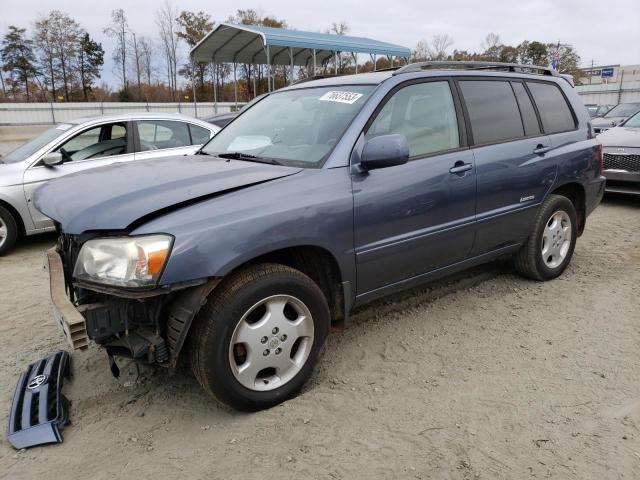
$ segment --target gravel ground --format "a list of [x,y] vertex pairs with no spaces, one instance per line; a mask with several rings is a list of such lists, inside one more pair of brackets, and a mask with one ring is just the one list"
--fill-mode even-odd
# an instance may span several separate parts
[[[261,414],[245,414],[232,411],[209,399],[186,372],[170,377],[162,372],[151,373],[142,383],[126,387],[110,376],[105,354],[94,346],[74,356],[75,379],[64,388],[72,402],[72,425],[64,429],[64,444],[15,452],[3,437],[0,441],[0,479],[156,478],[261,479],[270,477],[340,479],[399,478],[503,479],[538,478],[587,479],[638,478],[640,456],[640,198],[608,197],[589,219],[585,235],[579,239],[572,264],[561,278],[544,284],[521,279],[504,264],[490,265],[425,288],[377,302],[356,312],[351,328],[331,336],[316,374],[300,396]],[[7,418],[14,382],[27,364],[54,350],[66,347],[49,311],[47,275],[42,269],[42,252],[55,242],[51,235],[28,239],[0,262],[0,418]]]

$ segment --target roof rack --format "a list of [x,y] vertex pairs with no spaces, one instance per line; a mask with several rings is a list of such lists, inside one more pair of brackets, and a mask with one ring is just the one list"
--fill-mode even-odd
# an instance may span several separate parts
[[393,75],[404,73],[418,72],[423,70],[432,69],[453,69],[476,70],[489,70],[513,72],[553,76],[559,76],[557,71],[548,67],[510,63],[478,61],[426,61],[420,62],[412,63],[402,67],[395,71]]

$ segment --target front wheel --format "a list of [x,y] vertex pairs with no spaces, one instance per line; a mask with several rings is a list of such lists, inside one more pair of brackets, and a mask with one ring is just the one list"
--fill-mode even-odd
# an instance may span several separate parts
[[8,210],[0,206],[0,257],[13,248],[14,245],[18,236],[18,229],[15,218],[13,216]]
[[295,395],[310,377],[329,330],[330,320],[329,308],[321,290],[311,279],[298,270],[280,264],[260,264],[235,273],[213,292],[195,320],[190,336],[191,363],[194,374],[204,389],[221,401],[239,410],[254,411],[272,407]]
[[575,206],[567,197],[552,194],[543,202],[537,215],[533,231],[521,249],[514,257],[514,263],[517,271],[524,276],[533,279],[542,281],[556,278],[566,269],[572,257],[577,237],[577,226]]

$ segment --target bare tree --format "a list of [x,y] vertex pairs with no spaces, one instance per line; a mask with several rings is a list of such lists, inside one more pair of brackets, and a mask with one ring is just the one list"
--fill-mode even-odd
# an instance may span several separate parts
[[131,32],[129,42],[131,64],[133,68],[133,71],[136,77],[137,83],[138,96],[140,96],[141,90],[141,82],[143,66],[142,58],[142,54],[141,47],[134,32]]
[[486,51],[499,46],[503,44],[502,43],[499,34],[491,32],[491,33],[487,34],[485,38],[481,43],[481,50]]
[[[333,22],[330,29],[326,32],[333,34],[342,36],[343,35],[347,35],[351,29],[346,21],[341,21],[339,22]],[[340,53],[337,55],[338,65],[338,69],[340,73],[344,73],[344,71],[350,64],[352,59],[350,53]],[[335,62],[336,58],[335,57],[330,61],[335,69]]]
[[447,34],[437,34],[432,37],[432,39],[428,47],[428,51],[430,60],[445,60],[447,57],[447,51],[453,44],[453,39]]
[[152,85],[153,61],[153,46],[151,40],[146,37],[141,37],[139,41],[139,45],[141,57],[142,72],[144,81],[147,85]]
[[418,42],[413,53],[414,57],[413,61],[424,61],[430,59],[430,50],[429,45],[427,41],[423,39]]
[[115,39],[116,43],[116,47],[113,52],[113,59],[119,66],[119,75],[122,81],[123,89],[126,89],[127,85],[126,77],[127,59],[127,51],[128,47],[127,42],[127,36],[129,28],[127,20],[123,9],[117,9],[112,11],[111,16],[111,22],[109,26],[104,29],[104,33],[110,37]]
[[176,21],[178,17],[178,12],[176,8],[166,0],[164,6],[156,12],[156,23],[159,29],[159,35],[165,58],[169,87],[171,91],[172,99],[175,100],[175,93],[177,89],[178,59],[178,43],[179,39]]

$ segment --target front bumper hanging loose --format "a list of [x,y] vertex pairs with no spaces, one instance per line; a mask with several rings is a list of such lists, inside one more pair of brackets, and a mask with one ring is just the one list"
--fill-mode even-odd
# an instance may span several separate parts
[[61,429],[69,423],[69,401],[61,392],[64,380],[71,378],[69,353],[63,351],[59,351],[29,365],[26,371],[21,373],[14,393],[10,412],[8,434],[8,441],[16,449],[27,448],[38,445],[63,442]]
[[88,346],[88,340],[85,319],[69,299],[66,293],[63,267],[61,258],[58,252],[54,249],[50,249],[45,252],[45,260],[44,264],[45,268],[49,272],[50,286],[50,295],[53,308],[54,317],[57,323],[62,330],[68,342],[74,350],[85,350]]

